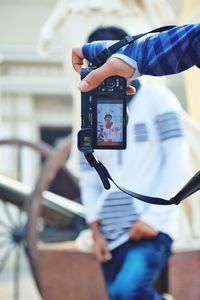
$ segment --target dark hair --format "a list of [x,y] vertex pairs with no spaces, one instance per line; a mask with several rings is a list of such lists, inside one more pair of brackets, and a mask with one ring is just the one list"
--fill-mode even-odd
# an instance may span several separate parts
[[126,36],[128,35],[126,31],[120,28],[113,26],[110,26],[106,27],[99,27],[91,33],[88,37],[87,42],[91,42],[99,40],[118,40],[122,39]]
[[105,121],[107,117],[110,117],[112,120],[112,115],[110,114],[106,114],[104,117]]

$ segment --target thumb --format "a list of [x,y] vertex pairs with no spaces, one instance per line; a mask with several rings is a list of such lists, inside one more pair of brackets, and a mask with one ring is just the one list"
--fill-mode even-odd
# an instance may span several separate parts
[[87,92],[91,90],[92,90],[98,86],[108,77],[112,75],[112,72],[110,68],[109,69],[109,64],[106,62],[105,64],[98,68],[90,72],[81,82],[79,86],[80,91],[83,92]]
[[112,256],[109,250],[108,249],[107,244],[104,248],[103,250],[102,248],[102,252],[104,259],[104,261],[107,261],[111,259],[112,257]]

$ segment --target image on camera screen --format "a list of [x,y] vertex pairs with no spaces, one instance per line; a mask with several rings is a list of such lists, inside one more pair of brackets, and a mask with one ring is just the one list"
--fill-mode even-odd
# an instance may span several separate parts
[[114,146],[121,145],[123,142],[123,104],[121,101],[112,99],[113,100],[99,99],[97,101],[97,138],[97,145],[100,146]]

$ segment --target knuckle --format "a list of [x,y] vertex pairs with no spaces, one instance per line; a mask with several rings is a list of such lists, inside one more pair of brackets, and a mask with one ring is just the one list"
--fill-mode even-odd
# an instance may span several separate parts
[[77,52],[77,48],[75,47],[73,48],[72,49],[72,54],[76,54]]
[[96,81],[98,80],[98,76],[96,72],[94,71],[93,71],[90,73],[89,80]]
[[100,82],[101,81],[98,75],[98,72],[94,71],[93,70],[90,74],[85,77],[86,82],[91,86],[89,87],[92,87],[97,86]]
[[108,66],[111,70],[115,71],[117,69],[117,65],[115,59],[111,59],[107,61]]

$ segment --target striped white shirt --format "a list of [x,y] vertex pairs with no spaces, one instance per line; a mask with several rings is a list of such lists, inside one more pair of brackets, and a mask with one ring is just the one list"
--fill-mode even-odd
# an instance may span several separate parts
[[[109,150],[99,150],[94,152],[99,159],[107,168],[114,180],[125,188],[129,189],[142,194],[169,199],[184,185],[188,178],[189,160],[188,146],[184,137],[180,116],[181,108],[176,98],[166,87],[141,87],[134,99],[129,106],[129,121],[127,129],[127,149],[121,151]],[[139,219],[146,223],[155,229],[166,233],[173,238],[177,237],[178,230],[178,222],[179,208],[175,206],[158,206],[145,203],[128,196],[112,186],[111,190],[105,191],[99,178],[95,170],[90,167],[83,156],[81,159],[80,172],[81,197],[86,209],[88,223],[99,220],[102,233],[108,241],[113,249],[128,239],[128,233],[135,220]]]

